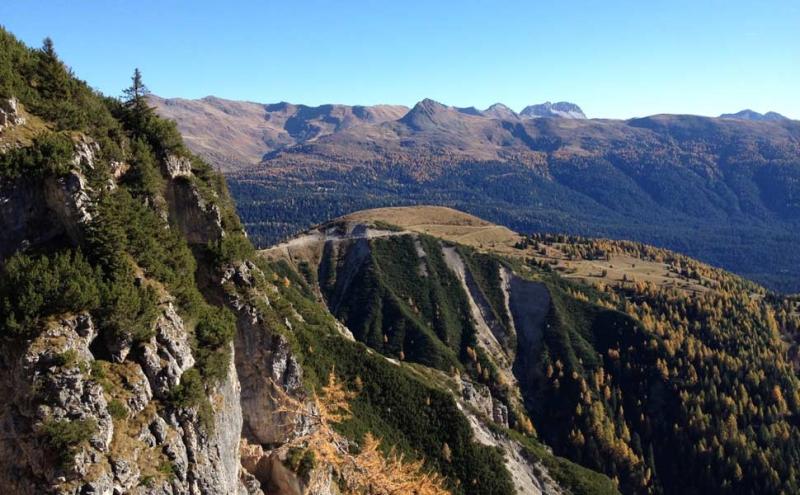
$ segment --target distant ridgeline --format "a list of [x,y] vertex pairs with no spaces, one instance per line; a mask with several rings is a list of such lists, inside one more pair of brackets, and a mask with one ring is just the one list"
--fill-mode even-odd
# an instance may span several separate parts
[[377,118],[357,120],[343,110],[358,113],[374,107],[300,107],[281,117],[273,105],[250,104],[246,119],[238,102],[210,99],[193,101],[169,100],[158,108],[163,115],[173,118],[198,152],[213,139],[216,120],[238,130],[253,129],[247,136],[237,135],[237,150],[255,143],[254,153],[229,162],[219,155],[232,156],[236,151],[206,154],[214,163],[224,167],[240,214],[253,241],[263,247],[311,225],[352,211],[381,206],[420,204],[439,204],[458,208],[522,232],[559,232],[642,241],[672,249],[736,272],[775,289],[796,293],[800,287],[800,190],[800,123],[771,112],[764,115],[749,111],[712,118],[683,115],[660,115],[623,121],[582,118],[579,107],[566,103],[535,105],[518,114],[499,103],[485,110],[453,108],[426,99],[404,114],[396,107]]

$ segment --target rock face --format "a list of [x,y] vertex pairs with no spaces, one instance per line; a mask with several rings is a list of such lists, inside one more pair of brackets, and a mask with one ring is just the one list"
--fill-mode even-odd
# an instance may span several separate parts
[[[5,493],[43,493],[66,477],[84,476],[91,471],[100,470],[101,474],[89,484],[103,493],[111,493],[114,477],[104,468],[114,432],[114,428],[102,387],[90,378],[87,369],[93,360],[89,346],[98,333],[89,315],[82,314],[49,322],[41,334],[19,353],[5,352],[3,356],[3,379],[0,385],[6,399],[0,413],[4,441],[0,443],[0,449],[5,459],[0,470],[0,485]],[[84,424],[85,442],[81,451],[73,453],[74,460],[67,471],[58,460],[59,454],[66,454],[55,449],[58,426],[66,424]],[[78,485],[72,492],[66,491],[61,493],[80,493]]]
[[166,398],[170,390],[179,383],[182,373],[193,366],[195,362],[188,341],[188,336],[182,320],[170,302],[155,323],[156,333],[150,340],[142,345],[142,368],[149,381],[154,394],[161,398]]
[[[290,345],[286,338],[270,328],[250,301],[242,294],[231,295],[230,304],[235,310],[237,318],[237,334],[235,340],[236,359],[238,376],[243,386],[241,397],[242,412],[244,418],[243,437],[255,444],[277,444],[284,443],[293,436],[304,434],[303,419],[281,411],[280,394],[284,393],[302,399],[302,369],[292,354]],[[239,265],[225,275],[221,285],[234,284],[237,280],[247,285],[260,270],[250,262]],[[255,297],[269,297],[258,293]]]
[[218,206],[205,200],[195,185],[185,176],[178,172],[177,179],[172,181],[168,187],[167,196],[171,218],[176,222],[178,227],[191,244],[207,244],[218,240],[224,235],[220,210]]
[[0,231],[4,232],[0,239],[0,259],[11,254],[21,247],[40,244],[65,235],[73,242],[79,241],[83,227],[91,221],[91,190],[88,186],[83,171],[92,168],[98,148],[96,143],[85,138],[75,143],[75,151],[72,162],[72,170],[62,177],[47,177],[42,184],[24,177],[9,183],[0,183]]
[[573,119],[586,119],[586,116],[578,105],[564,101],[555,103],[547,102],[541,104],[531,105],[524,108],[519,115],[523,118],[546,118],[551,117]]
[[493,118],[505,120],[518,120],[519,116],[512,109],[505,105],[501,103],[495,103],[482,112],[482,115],[487,116]]
[[8,127],[25,124],[25,118],[20,114],[17,99],[12,97],[7,99],[0,99],[0,131]]
[[[195,408],[162,409],[156,406],[151,388],[152,382],[159,398],[165,394],[164,385],[175,382],[180,375],[153,373],[147,355],[139,361],[99,365],[90,348],[98,333],[90,316],[81,314],[55,320],[17,356],[8,351],[3,355],[1,389],[8,399],[0,409],[0,424],[5,441],[0,442],[0,451],[7,460],[0,468],[0,490],[4,493],[37,494],[44,493],[84,494],[89,493],[163,493],[175,494],[236,493],[245,486],[240,480],[239,451],[242,417],[239,402],[240,387],[232,362],[226,379],[217,386],[212,395],[212,426],[204,427]],[[59,453],[47,429],[65,423],[84,422],[89,436],[74,450],[74,459],[64,464],[58,461]],[[168,331],[159,329],[159,334],[148,344],[164,364],[163,369],[175,371],[194,361],[167,338]],[[177,341],[186,340],[186,328],[172,322],[159,325],[181,335],[172,335]],[[110,404],[121,404],[125,415],[112,421]],[[158,466],[170,466],[173,477],[164,476]]]
[[166,175],[173,179],[180,177],[188,177],[192,174],[191,167],[191,162],[188,158],[171,155],[165,159],[164,166]]
[[85,177],[78,170],[73,170],[63,177],[48,177],[45,182],[45,197],[50,210],[57,216],[65,231],[72,241],[77,242],[81,239],[81,228],[92,220],[92,215],[89,210],[91,202]]

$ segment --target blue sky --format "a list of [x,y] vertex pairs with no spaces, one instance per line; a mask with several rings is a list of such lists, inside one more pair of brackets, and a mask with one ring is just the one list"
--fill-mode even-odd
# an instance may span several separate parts
[[590,117],[625,118],[657,113],[688,113],[711,115],[748,108],[763,112],[771,109],[800,120],[800,0],[680,0],[532,1],[393,1],[299,0],[295,1],[117,0],[1,0],[0,23],[30,45],[39,46],[43,37],[51,36],[60,55],[85,80],[107,94],[118,95],[135,67],[140,67],[152,91],[163,96],[195,98],[210,95],[263,102],[375,104],[392,103],[411,105],[426,96],[451,105],[485,107],[499,100],[517,110],[532,102],[567,100],[580,104]]

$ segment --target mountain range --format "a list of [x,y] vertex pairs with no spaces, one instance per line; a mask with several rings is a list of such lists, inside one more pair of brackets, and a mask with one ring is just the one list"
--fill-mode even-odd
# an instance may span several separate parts
[[[186,146],[175,124],[154,113],[138,69],[122,98],[105,97],[74,76],[47,39],[42,49],[31,49],[0,27],[0,394],[0,493],[31,495],[134,494],[336,495],[345,494],[489,495],[782,494],[800,491],[800,297],[784,295],[681,254],[642,243],[546,233],[524,233],[442,205],[369,209],[330,219],[256,251],[235,209],[224,178]],[[306,146],[369,127],[373,143],[414,138],[425,154],[466,143],[464,136],[503,138],[485,116],[425,101],[397,119],[336,130],[333,121],[323,118],[328,134],[290,147]],[[384,162],[353,162],[360,172],[317,169],[315,195],[349,187],[352,197],[391,190],[393,177]],[[451,187],[471,148],[414,170],[399,192],[432,195]],[[283,196],[258,200],[288,215],[287,201],[325,210],[288,181]],[[582,129],[584,119],[538,118],[520,124],[528,137],[541,125]],[[525,177],[510,167],[500,188],[511,189]],[[751,156],[782,156],[762,139]],[[338,109],[341,119],[373,113]],[[538,182],[553,171],[530,166]],[[499,161],[473,164],[497,173]],[[485,200],[472,189],[474,205]],[[286,216],[287,224],[309,221]]]
[[[409,108],[401,105],[352,106],[331,104],[314,107],[287,103],[265,104],[221,99],[211,96],[197,100],[175,98],[167,99],[152,95],[148,99],[161,115],[177,122],[187,142],[195,151],[208,159],[222,170],[232,171],[261,161],[266,154],[365,124],[378,124],[398,120],[409,112]],[[473,116],[515,120],[545,117],[586,118],[578,106],[567,102],[547,103],[527,106],[519,114],[499,102],[482,111],[473,107],[453,109],[459,113]]]
[[[264,129],[274,118],[266,111],[273,105],[238,104],[209,98],[194,102],[153,99],[160,113],[176,120],[189,145],[225,171],[240,213],[255,243],[264,246],[325,219],[359,209],[406,204],[440,204],[455,207],[524,232],[556,231],[643,241],[681,251],[785,291],[800,291],[800,255],[793,247],[800,239],[800,122],[772,117],[757,119],[749,112],[716,118],[685,115],[661,115],[625,120],[570,118],[582,115],[577,107],[567,103],[528,107],[519,114],[498,103],[483,111],[451,107],[426,98],[407,111],[401,107],[377,107],[371,112],[330,105],[293,114],[310,115],[303,125],[282,126],[280,144]],[[253,111],[250,118],[239,119],[234,111],[204,110],[245,105]],[[217,143],[228,132],[243,136],[246,146]],[[336,117],[334,109],[344,115],[357,112],[363,119]],[[239,152],[235,160],[218,159],[220,151],[227,157]],[[525,118],[542,113],[554,118]]]

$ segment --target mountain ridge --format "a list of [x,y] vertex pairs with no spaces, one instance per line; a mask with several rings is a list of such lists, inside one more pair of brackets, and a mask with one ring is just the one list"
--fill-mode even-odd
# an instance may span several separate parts
[[[797,356],[800,319],[796,300],[784,299],[747,280],[668,251],[636,243],[555,235],[522,235],[460,211],[434,206],[380,208],[352,213],[324,223],[264,251],[261,255],[297,266],[332,311],[368,347],[400,362],[445,371],[461,359],[466,373],[487,388],[497,413],[493,420],[516,425],[520,411],[527,409],[540,436],[546,438],[556,453],[613,476],[623,493],[701,493],[726,483],[719,478],[762,468],[739,455],[735,459],[712,455],[700,445],[715,441],[724,419],[704,411],[720,411],[719,397],[754,393],[771,395],[769,387],[756,393],[752,383],[736,380],[731,364],[754,353],[767,352],[773,356],[764,362],[791,382],[799,366],[795,357],[792,372],[778,341],[792,342],[788,356]],[[724,379],[716,383],[707,373],[712,365],[689,349],[710,347],[730,362],[714,361]],[[760,474],[738,483],[733,491],[775,493],[774,487],[745,487],[744,483],[762,483]],[[709,319],[696,317],[696,307],[722,305],[727,311]],[[752,419],[736,416],[744,444],[759,441],[746,424]],[[687,329],[674,317],[685,311],[693,315]],[[753,333],[737,319],[731,320],[733,312],[754,323]],[[775,310],[776,325],[769,330],[771,317],[761,315]],[[766,306],[740,312],[757,301]],[[464,397],[476,397],[472,389],[464,388]]]
[[769,111],[764,114],[759,113],[749,109],[745,109],[735,113],[721,114],[718,118],[723,118],[758,121],[776,121],[791,120],[786,117],[774,111]]

